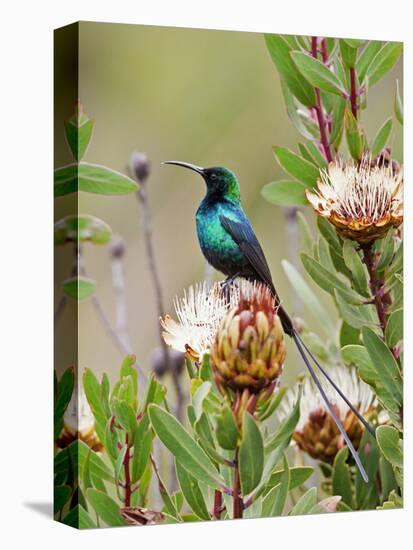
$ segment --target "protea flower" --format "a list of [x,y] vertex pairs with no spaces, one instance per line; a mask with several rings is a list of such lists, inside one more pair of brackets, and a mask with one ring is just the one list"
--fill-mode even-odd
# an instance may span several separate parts
[[252,393],[256,393],[274,383],[281,374],[286,353],[284,334],[271,292],[265,285],[245,283],[241,285],[238,304],[229,311],[222,321],[211,349],[211,358],[216,380],[219,387],[228,387],[236,391],[248,390]]
[[175,300],[175,306],[178,322],[167,315],[159,320],[164,330],[163,335],[164,341],[175,350],[189,354],[192,358],[199,360],[209,351],[221,321],[227,312],[239,302],[239,288],[233,284],[225,293],[219,283],[214,284],[210,289],[206,283],[201,283],[191,287],[185,292],[183,297]]
[[[321,400],[319,392],[310,378],[304,378],[300,408],[300,418],[292,438],[297,444],[299,448],[313,458],[328,463],[332,463],[337,453],[345,444],[341,435],[334,421]],[[330,369],[329,374],[354,406],[366,420],[372,414],[376,406],[375,398],[369,386],[357,377],[356,369],[340,366]],[[364,427],[344,401],[337,394],[331,386],[323,383],[326,393],[355,448],[358,449],[363,432]],[[279,420],[284,419],[291,411],[296,401],[299,390],[297,386],[287,392],[281,405],[278,415]]]
[[82,441],[95,451],[98,452],[103,450],[103,446],[98,437],[95,430],[95,420],[83,389],[78,392],[74,392],[64,415],[63,420],[64,423],[63,428],[56,443],[58,448],[64,448],[74,441],[78,439]]
[[383,238],[390,228],[399,226],[403,220],[403,171],[393,163],[375,162],[365,156],[359,164],[352,161],[345,163],[341,160],[330,163],[328,170],[322,170],[317,185],[318,189],[314,192],[306,189],[306,197],[318,214],[326,218],[335,226],[338,233],[342,236],[356,241],[363,245],[369,244],[377,239]]

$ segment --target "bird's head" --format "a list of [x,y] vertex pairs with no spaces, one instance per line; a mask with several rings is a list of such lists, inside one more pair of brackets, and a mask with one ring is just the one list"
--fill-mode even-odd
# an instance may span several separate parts
[[240,190],[238,181],[234,173],[230,170],[224,167],[216,167],[204,168],[184,162],[176,161],[166,161],[162,164],[170,164],[187,168],[196,172],[202,176],[207,186],[207,196],[218,198],[224,198],[235,201],[240,201]]

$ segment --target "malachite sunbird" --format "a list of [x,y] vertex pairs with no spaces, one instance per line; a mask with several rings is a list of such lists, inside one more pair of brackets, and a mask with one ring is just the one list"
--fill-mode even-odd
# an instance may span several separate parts
[[[265,283],[271,290],[277,303],[280,303],[263,250],[241,205],[240,185],[236,176],[232,171],[224,167],[203,168],[189,163],[177,161],[166,161],[162,164],[171,164],[187,168],[201,175],[206,184],[206,194],[200,204],[196,213],[196,226],[200,247],[207,261],[216,269],[227,276],[224,285],[231,284],[238,277]],[[295,329],[291,319],[283,307],[279,304],[278,313],[285,333],[292,338],[329,411],[342,435],[364,480],[368,482],[368,476],[352,443],[318,379],[311,362],[313,362],[370,433],[374,436],[374,430],[355,408],[306,346]]]

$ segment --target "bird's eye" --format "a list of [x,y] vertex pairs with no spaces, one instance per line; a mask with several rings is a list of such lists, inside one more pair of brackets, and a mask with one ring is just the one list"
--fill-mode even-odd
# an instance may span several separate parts
[[212,180],[216,180],[217,179],[217,175],[215,174],[211,174],[211,178]]

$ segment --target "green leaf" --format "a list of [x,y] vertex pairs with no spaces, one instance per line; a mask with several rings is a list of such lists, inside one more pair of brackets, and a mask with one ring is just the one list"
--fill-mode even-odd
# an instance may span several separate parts
[[362,155],[363,149],[361,133],[356,119],[350,109],[345,109],[344,121],[346,134],[346,138],[349,152],[353,159],[359,161]]
[[281,87],[287,111],[289,117],[291,121],[300,134],[307,139],[314,139],[313,135],[307,128],[300,117],[297,111],[297,106],[295,103],[295,99],[288,86],[282,79],[281,82]]
[[387,74],[393,67],[396,63],[402,52],[403,48],[403,44],[399,42],[387,42],[378,52],[373,59],[367,70],[367,74],[369,81],[369,86],[371,87]]
[[343,39],[343,40],[346,44],[352,48],[359,48],[364,45],[366,41],[362,39]]
[[79,440],[70,445],[75,465],[75,471],[77,468],[76,462],[78,462],[79,473],[79,477],[83,479],[84,469],[87,462],[91,477],[95,476],[103,480],[113,483],[114,479],[111,472],[108,467],[99,455],[88,447],[88,445]]
[[63,290],[66,295],[71,298],[75,300],[80,301],[84,300],[90,297],[95,293],[96,289],[96,282],[89,278],[81,276],[77,276],[66,279],[63,283]]
[[54,196],[57,197],[80,191],[98,194],[109,195],[121,195],[136,192],[139,187],[135,181],[121,173],[100,165],[85,163],[80,163],[79,165],[75,164],[62,167],[55,170],[54,179]]
[[372,143],[370,148],[372,157],[376,157],[383,149],[386,145],[392,129],[392,119],[390,116],[383,124],[379,129]]
[[358,372],[363,381],[372,386],[377,396],[381,403],[388,411],[393,421],[397,423],[399,416],[399,405],[393,394],[393,385],[387,388],[388,378],[383,379],[381,371],[381,363],[374,364],[371,360],[366,348],[360,345],[347,345],[341,349],[341,356],[344,362],[349,365],[352,364],[357,367]]
[[152,375],[149,382],[144,405],[144,411],[147,411],[149,405],[152,403],[159,405],[163,402],[166,394],[166,388],[160,383],[155,379],[154,375]]
[[346,297],[349,303],[358,304],[362,304],[362,299],[359,294],[351,289],[334,274],[328,271],[318,262],[306,254],[303,253],[300,255],[305,269],[312,279],[324,290],[333,296],[334,296],[334,290],[336,289],[340,290],[341,294]]
[[380,272],[387,268],[392,259],[394,255],[394,232],[396,231],[392,227],[387,233],[384,239],[381,239],[378,248],[380,254],[379,258],[380,258],[376,268],[376,271]]
[[87,399],[92,411],[95,418],[98,422],[104,421],[104,425],[106,426],[107,417],[102,403],[101,396],[101,388],[99,383],[96,377],[93,372],[89,369],[85,369],[83,376],[83,383],[84,389]]
[[368,283],[366,271],[363,263],[358,253],[354,242],[348,239],[345,239],[343,245],[343,258],[346,265],[350,272],[356,288],[360,292],[368,295]]
[[343,320],[340,330],[340,347],[344,348],[342,347],[352,344],[356,345],[360,344],[360,331],[349,325]]
[[191,509],[200,519],[209,520],[210,516],[203,495],[195,478],[190,475],[185,468],[182,467],[178,461],[175,461],[176,471],[179,484],[186,500]]
[[242,494],[247,495],[257,486],[261,479],[264,465],[264,448],[262,436],[259,428],[255,420],[249,413],[245,413],[243,421],[243,434],[239,452],[239,465]]
[[337,96],[334,97],[332,116],[332,130],[330,136],[330,142],[338,149],[341,141],[344,128],[344,116],[347,103],[345,99]]
[[232,411],[229,406],[225,405],[220,413],[216,418],[216,434],[217,440],[220,446],[224,449],[229,450],[233,450],[236,448],[240,434]]
[[115,482],[117,485],[121,477],[122,472],[123,464],[127,450],[127,445],[125,444],[119,452],[115,463],[114,474],[115,472]]
[[147,408],[151,423],[157,435],[162,442],[189,473],[198,480],[214,488],[214,489],[225,486],[223,478],[217,471],[213,464],[203,450],[187,431],[173,416],[156,405],[152,404]]
[[368,69],[373,59],[379,51],[381,47],[381,41],[369,41],[365,48],[364,47],[357,61],[356,66],[356,72],[360,83],[363,83],[365,77]]
[[382,425],[377,428],[376,432],[377,442],[382,453],[386,460],[391,463],[394,467],[403,468],[403,458],[402,443],[400,439],[398,430],[392,426]]
[[[314,468],[310,467],[293,467],[289,469],[290,476],[289,491],[295,488],[301,486],[304,482],[308,480],[314,472]],[[282,476],[285,471],[284,469],[275,471],[271,476],[267,484],[267,487],[273,487],[279,484]]]
[[65,505],[69,499],[71,495],[72,491],[71,487],[67,485],[62,485],[58,486],[54,486],[54,514],[57,514]]
[[392,465],[381,455],[379,462],[379,467],[380,477],[382,488],[382,500],[387,500],[391,491],[397,489],[397,485]]
[[62,245],[70,242],[75,243],[80,241],[84,242],[89,241],[95,244],[107,244],[112,239],[112,232],[109,226],[104,222],[98,218],[88,215],[80,216],[68,216],[61,219],[54,225],[54,245]]
[[78,108],[76,113],[67,121],[65,123],[65,133],[68,144],[76,161],[80,161],[85,153],[91,138],[93,130],[94,121],[90,119],[82,112],[81,108]]
[[81,529],[93,529],[98,527],[95,522],[90,516],[83,506],[78,504],[73,508],[70,511],[63,519],[63,523],[74,528]]
[[290,415],[284,420],[276,434],[270,438],[267,442],[265,446],[265,450],[266,454],[280,448],[283,450],[289,443],[299,419],[300,415],[300,407],[301,389],[297,399],[297,400]]
[[311,107],[316,105],[316,97],[312,86],[301,74],[298,70],[290,55],[292,49],[284,37],[280,35],[266,34],[265,39],[268,50],[275,65],[282,78],[288,86],[291,91],[304,106]]
[[287,390],[287,386],[282,386],[277,388],[277,389],[272,395],[269,399],[265,400],[265,403],[261,404],[258,404],[257,408],[258,416],[259,421],[261,422],[270,417],[274,413],[281,403],[284,396]]
[[282,266],[291,284],[309,311],[315,318],[323,323],[323,328],[325,328],[327,333],[331,334],[331,325],[328,321],[329,316],[314,293],[305,280],[293,265],[286,260],[282,260]]
[[120,514],[120,510],[118,504],[110,497],[101,491],[94,489],[88,489],[86,493],[88,500],[98,515],[109,527],[126,525],[125,521]]
[[280,479],[280,483],[270,490],[264,499],[263,503],[262,514],[263,517],[279,516],[282,515],[287,497],[290,483],[290,472],[288,463],[285,454],[283,459],[284,469]]
[[330,93],[336,94],[342,96],[345,92],[345,88],[337,76],[320,61],[311,56],[310,54],[299,51],[294,51],[290,53],[293,60],[302,74],[313,86]]
[[356,306],[349,303],[345,295],[339,290],[335,289],[334,294],[336,302],[342,317],[346,323],[356,329],[360,329],[364,326],[368,325],[373,327],[377,325],[378,322],[374,306],[370,305],[366,305]]
[[129,433],[131,441],[133,439],[138,426],[137,420],[134,411],[130,405],[125,401],[116,399],[114,402],[114,410],[117,421],[121,424],[120,425]]
[[313,236],[308,223],[304,215],[301,211],[297,211],[296,216],[297,221],[300,231],[303,243],[307,250],[311,252],[313,241]]
[[288,149],[276,146],[273,149],[274,154],[281,167],[289,174],[310,188],[314,187],[320,175],[319,169],[314,166],[314,165]]
[[150,431],[145,432],[147,433],[142,433],[141,424],[135,434],[133,455],[132,466],[132,482],[135,483],[140,480],[145,471],[146,466],[148,462],[151,450],[152,444],[152,435]]
[[399,342],[403,340],[403,309],[398,309],[392,313],[388,319],[386,327],[385,337],[387,345],[391,349],[395,347]]
[[379,462],[379,452],[375,438],[366,430],[365,430],[362,436],[359,446],[357,450],[361,461],[365,468],[368,476],[369,481],[366,483],[363,479],[358,469],[356,470],[355,489],[357,508],[358,509],[368,510],[376,507],[379,498],[376,480]]
[[349,468],[346,462],[348,457],[349,452],[348,447],[343,447],[337,454],[334,460],[332,481],[333,485],[333,495],[341,495],[343,502],[352,508],[352,491],[351,476]]
[[399,81],[397,79],[396,84],[396,89],[394,105],[394,109],[395,115],[398,121],[402,126],[403,124],[404,119],[403,112],[403,104],[400,93]]
[[320,168],[327,168],[328,165],[326,160],[322,153],[320,151],[319,147],[318,147],[311,141],[309,141],[306,145],[309,152],[314,160],[315,164]]
[[272,204],[283,206],[308,205],[308,202],[305,193],[307,186],[301,182],[286,180],[281,180],[266,184],[261,190],[261,194],[263,198]]
[[303,495],[300,498],[291,510],[289,514],[290,516],[294,516],[299,515],[308,514],[313,507],[317,504],[317,487],[312,487]]
[[333,225],[329,221],[319,215],[317,218],[317,226],[321,234],[327,242],[336,252],[340,257],[342,254],[342,246],[341,242]]
[[381,377],[383,383],[390,391],[399,404],[401,404],[403,399],[403,392],[402,381],[399,367],[391,352],[384,342],[368,327],[362,327],[362,333],[363,341],[373,365],[380,365]]
[[357,52],[358,45],[357,47],[353,46],[349,40],[340,39],[339,42],[341,56],[346,67],[348,68],[355,67],[357,58],[358,50]]
[[207,381],[208,382],[202,382],[196,390],[193,396],[192,402],[194,409],[195,415],[195,419],[198,420],[203,412],[203,404],[208,395],[211,390],[212,386],[211,382]]

